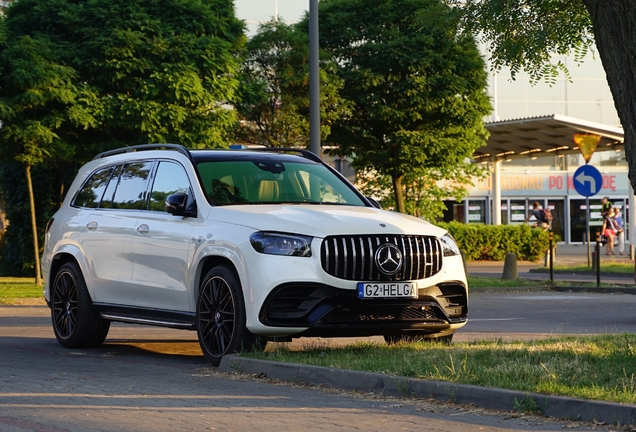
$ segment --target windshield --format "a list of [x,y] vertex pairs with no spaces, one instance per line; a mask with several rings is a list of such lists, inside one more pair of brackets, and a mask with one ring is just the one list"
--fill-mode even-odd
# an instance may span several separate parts
[[308,161],[293,162],[277,160],[270,158],[244,160],[204,161],[197,164],[203,186],[210,202],[215,205],[260,204],[292,203],[337,204],[364,206],[362,199],[343,181],[323,165]]

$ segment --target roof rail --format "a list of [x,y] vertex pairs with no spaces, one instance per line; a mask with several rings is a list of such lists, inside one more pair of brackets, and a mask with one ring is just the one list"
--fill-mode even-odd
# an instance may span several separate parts
[[177,151],[183,154],[192,160],[191,154],[185,146],[177,144],[169,144],[166,143],[162,144],[146,144],[124,147],[103,152],[96,155],[93,159],[94,160],[102,158],[113,155],[146,150],[168,149]]
[[310,151],[305,149],[293,148],[271,147],[260,147],[258,148],[253,148],[245,149],[243,150],[251,151],[274,152],[293,152],[302,154],[306,158],[319,163],[323,163],[323,161],[314,153]]

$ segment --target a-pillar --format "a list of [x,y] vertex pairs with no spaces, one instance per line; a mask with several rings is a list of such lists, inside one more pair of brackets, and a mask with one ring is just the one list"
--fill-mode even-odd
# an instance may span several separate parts
[[491,194],[493,202],[492,207],[491,223],[494,225],[501,225],[501,169],[502,163],[501,159],[493,158],[492,163],[493,164]]

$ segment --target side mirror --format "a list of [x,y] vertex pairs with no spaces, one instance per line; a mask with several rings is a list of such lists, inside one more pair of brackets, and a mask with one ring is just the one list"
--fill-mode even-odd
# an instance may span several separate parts
[[165,204],[166,212],[173,215],[178,216],[182,216],[197,217],[196,208],[188,208],[190,207],[194,207],[194,205],[188,207],[188,195],[181,193],[169,195],[166,199]]
[[372,198],[367,196],[366,199],[375,207],[379,209],[382,209],[382,207],[380,203],[376,200]]

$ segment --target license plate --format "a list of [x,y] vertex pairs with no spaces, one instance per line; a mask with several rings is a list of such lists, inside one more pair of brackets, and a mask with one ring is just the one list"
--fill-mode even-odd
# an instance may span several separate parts
[[358,294],[358,298],[362,299],[375,298],[417,298],[418,294],[415,284],[411,282],[396,282],[368,283],[360,282],[357,284]]

